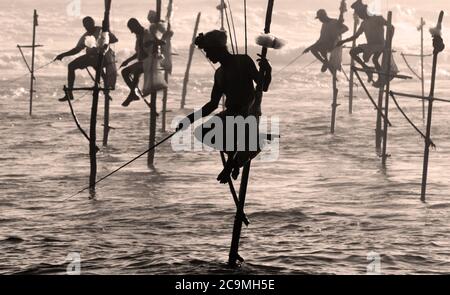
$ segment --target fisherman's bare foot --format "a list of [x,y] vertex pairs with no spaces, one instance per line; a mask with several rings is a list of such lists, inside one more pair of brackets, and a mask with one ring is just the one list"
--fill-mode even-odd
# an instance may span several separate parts
[[234,168],[232,172],[232,177],[234,180],[238,180],[237,179],[240,173],[240,169],[238,168]]
[[[67,95],[63,97],[58,99],[58,101],[63,102],[70,100],[69,99],[69,98]],[[73,98],[71,95],[70,99],[73,100]]]
[[230,175],[232,171],[230,169],[226,168],[225,167],[219,175],[218,175],[217,179],[221,184],[225,184],[231,181]]
[[384,83],[383,83],[382,79],[379,78],[379,79],[372,84],[374,86],[372,87],[379,88],[383,87]]
[[134,93],[132,91],[127,98],[122,104],[123,107],[128,107],[131,102],[141,99]]
[[371,70],[369,69],[367,69],[366,72],[368,78],[367,82],[368,80],[368,84],[369,83],[373,82],[373,73],[369,71]]

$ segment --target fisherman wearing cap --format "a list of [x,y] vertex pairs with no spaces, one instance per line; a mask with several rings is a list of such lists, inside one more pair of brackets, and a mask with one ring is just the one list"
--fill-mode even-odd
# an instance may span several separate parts
[[[231,173],[236,180],[239,173],[239,168],[258,153],[258,150],[252,151],[247,150],[238,152],[236,148],[236,135],[232,127],[227,127],[226,121],[230,118],[233,119],[239,117],[257,122],[258,108],[255,104],[255,84],[263,83],[266,90],[271,79],[271,66],[265,58],[259,60],[259,66],[269,73],[262,82],[259,72],[252,59],[247,55],[232,55],[227,48],[227,34],[223,31],[214,30],[205,34],[199,34],[195,41],[198,48],[204,51],[208,59],[213,63],[220,63],[220,67],[216,70],[214,78],[214,84],[211,96],[211,100],[202,107],[202,109],[191,114],[181,121],[177,130],[184,130],[197,119],[209,116],[213,111],[217,109],[221,100],[224,95],[226,96],[224,111],[214,116],[200,127],[195,130],[195,135],[197,139],[210,146],[225,151],[228,155],[228,160],[223,170],[216,179],[222,183],[228,183]],[[223,144],[228,140],[233,141],[233,148],[228,149],[229,145],[216,145],[205,142],[206,136],[210,137],[214,134],[215,142],[222,142],[222,138],[217,138],[223,135]],[[255,132],[250,132],[245,135],[250,137],[255,135]],[[241,127],[246,127],[237,125],[238,130],[242,131]],[[251,139],[245,138],[246,142]],[[233,137],[230,140],[230,133]]]
[[[143,60],[149,56],[144,49],[144,39],[150,39],[149,35],[149,31],[142,26],[137,19],[131,18],[127,25],[131,32],[136,35],[135,54],[126,60],[122,63],[121,67],[125,67],[122,71],[122,75],[125,82],[130,89],[130,93],[127,98],[122,104],[122,106],[126,107],[133,101],[140,99],[136,92],[139,82],[140,77],[144,72],[144,67]],[[132,60],[137,60],[137,62],[129,66],[128,65]]]
[[[102,27],[96,26],[94,21],[90,16],[83,18],[83,25],[86,31],[73,49],[64,53],[58,55],[55,59],[60,61],[66,57],[75,55],[79,53],[84,49],[86,49],[86,54],[79,57],[72,61],[68,66],[68,88],[70,92],[74,85],[76,76],[75,71],[79,69],[85,69],[92,66],[95,69],[97,65],[98,56],[97,41],[100,37],[102,31]],[[117,71],[115,63],[115,52],[109,47],[105,54],[103,65],[105,73],[102,68],[102,76],[105,83],[105,88],[113,89],[115,87],[117,76]],[[117,43],[118,40],[113,33],[109,33],[109,44]],[[67,101],[69,98],[67,95],[59,99],[59,101]],[[110,100],[109,91],[105,90],[105,94]],[[71,94],[69,99],[74,99]]]
[[303,53],[311,52],[319,61],[323,63],[321,71],[325,73],[330,66],[328,59],[328,53],[330,53],[335,49],[337,44],[341,38],[342,34],[348,31],[348,27],[344,25],[344,21],[342,13],[339,20],[330,18],[327,13],[325,9],[321,9],[317,11],[316,19],[318,19],[323,23],[322,26],[319,40],[315,43],[309,47],[305,49]]
[[[364,33],[368,43],[360,45],[350,51],[350,53],[354,60],[362,66],[368,77],[368,82],[373,82],[373,71],[367,64],[371,58],[377,72],[381,72],[382,68],[379,61],[380,56],[382,55],[386,45],[384,27],[388,25],[387,21],[381,16],[373,15],[369,14],[367,5],[363,4],[362,0],[358,0],[351,6],[355,11],[359,18],[363,20],[355,35],[338,43],[338,47],[346,43],[356,40]],[[379,77],[378,81],[373,83],[374,87],[379,87],[381,79]],[[394,27],[392,25],[389,29],[394,31]],[[361,59],[360,54],[363,54],[363,59]]]

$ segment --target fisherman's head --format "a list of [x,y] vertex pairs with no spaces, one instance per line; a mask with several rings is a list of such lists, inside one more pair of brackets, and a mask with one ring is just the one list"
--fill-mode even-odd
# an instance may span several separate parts
[[84,18],[83,19],[83,25],[87,32],[91,33],[95,31],[95,22],[93,18],[89,16],[88,16]]
[[365,4],[361,1],[363,0],[358,0],[350,6],[353,8],[356,14],[362,19],[364,19],[368,17],[368,5]]
[[127,25],[131,32],[131,33],[138,34],[142,33],[144,29],[143,27],[136,18],[132,18],[128,21]]
[[222,60],[225,56],[229,54],[227,47],[227,35],[225,31],[215,30],[205,33],[207,34],[200,33],[197,37],[194,44],[198,46],[197,47],[205,52],[207,57],[211,62],[216,63]]
[[157,23],[158,21],[157,16],[157,12],[153,10],[150,10],[148,14],[148,21],[153,24],[153,23]]
[[329,21],[330,19],[327,14],[326,10],[325,9],[321,9],[317,11],[316,19],[318,19],[323,23]]

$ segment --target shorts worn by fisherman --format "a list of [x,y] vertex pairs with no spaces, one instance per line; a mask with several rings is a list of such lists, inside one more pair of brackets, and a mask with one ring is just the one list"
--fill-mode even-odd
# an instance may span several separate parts
[[[196,45],[205,51],[207,58],[214,63],[220,62],[221,66],[216,70],[211,99],[201,110],[190,115],[180,123],[179,129],[184,129],[197,118],[208,116],[217,108],[223,96],[225,96],[225,110],[214,116],[195,130],[196,138],[209,146],[224,152],[229,156],[224,169],[217,178],[222,183],[228,182],[231,172],[236,179],[240,168],[259,154],[261,148],[258,124],[260,113],[260,100],[256,95],[254,83],[261,83],[260,75],[252,59],[246,55],[231,55],[226,48],[226,34],[222,31],[213,31],[204,35],[200,34],[196,40]],[[265,68],[270,73],[271,68],[267,61],[264,59],[260,61],[260,66]],[[270,75],[265,82],[270,83]]]
[[[74,49],[62,54],[58,55],[56,59],[62,60],[64,57],[74,55],[80,52],[84,49],[86,49],[86,54],[78,57],[68,64],[68,88],[73,90],[76,76],[75,71],[79,69],[86,69],[89,67],[96,69],[98,62],[98,51],[96,42],[101,36],[102,28],[94,25],[93,20],[88,17],[83,20],[85,26],[88,31],[81,37]],[[104,82],[105,94],[110,100],[109,91],[115,89],[117,78],[117,71],[114,51],[110,48],[108,48],[104,55],[103,66],[101,76]],[[109,43],[112,44],[118,42],[118,39],[111,33],[109,33]],[[65,101],[68,99],[67,95],[58,100]],[[72,95],[69,96],[72,100]],[[93,26],[90,29],[89,26]]]

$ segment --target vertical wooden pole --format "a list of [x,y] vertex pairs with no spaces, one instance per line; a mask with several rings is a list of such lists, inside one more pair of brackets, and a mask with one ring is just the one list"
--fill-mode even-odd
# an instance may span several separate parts
[[[166,126],[167,108],[168,90],[168,88],[165,88],[163,92],[162,109],[162,128],[161,126],[162,132],[166,132]],[[164,77],[167,84],[168,84],[169,80],[169,74],[167,70],[166,70],[164,74]]]
[[338,104],[337,103],[338,94],[337,81],[337,75],[336,70],[333,70],[332,78],[333,90],[333,99],[332,106],[331,125],[331,134],[334,134],[335,132],[336,116]]
[[[156,119],[157,115],[156,108],[157,96],[157,92],[152,92],[151,94],[150,111],[150,122],[149,147],[151,147],[155,145],[156,139]],[[152,149],[148,154],[148,165],[149,169],[154,167],[155,149]]]
[[385,87],[385,106],[383,132],[383,140],[382,161],[382,165],[385,166],[388,155],[387,154],[388,127],[388,123],[387,118],[389,118],[389,110],[390,88],[391,72],[392,54],[392,41],[393,37],[392,22],[392,12],[389,10],[388,15],[387,23],[388,23],[386,37],[387,42],[386,47],[384,54],[386,54],[386,74],[384,78],[386,82]]
[[221,0],[220,9],[221,7],[220,11],[221,15],[221,28],[219,28],[223,31],[225,30],[224,27],[224,17],[225,1],[223,0]]
[[382,122],[383,102],[383,98],[385,93],[384,91],[384,87],[381,87],[379,90],[378,100],[377,107],[378,105],[377,114],[376,127],[375,134],[376,150],[378,155],[379,155],[381,151],[382,131]]
[[[428,115],[427,120],[426,135],[425,144],[424,157],[423,170],[421,192],[421,201],[425,203],[426,197],[426,193],[428,170],[429,155],[431,143],[431,131],[432,125],[433,105],[434,97],[436,74],[437,68],[437,64],[439,49],[435,47],[433,54],[433,58],[432,73],[430,90],[428,108]],[[443,11],[440,12],[437,28],[439,30],[441,29],[444,13]],[[433,36],[433,38],[442,38],[439,36]],[[434,45],[434,39],[433,42]]]
[[233,227],[233,233],[231,245],[229,254],[229,258],[228,265],[231,267],[235,267],[238,261],[243,262],[242,257],[238,254],[240,238],[241,235],[243,219],[245,215],[244,211],[245,203],[246,196],[250,172],[251,162],[248,162],[244,167],[241,182],[239,193],[239,201]]
[[32,116],[33,101],[34,91],[35,93],[34,86],[34,82],[35,78],[34,74],[35,64],[35,57],[36,37],[36,27],[38,24],[38,19],[37,10],[34,10],[33,21],[33,27],[32,48],[32,53],[31,68],[30,89],[30,94],[29,111],[29,115]]
[[105,98],[104,107],[104,121],[103,142],[103,146],[107,146],[108,144],[109,135],[110,129],[109,123],[110,119],[110,100],[109,91],[104,91],[104,100]]
[[[157,113],[156,107],[157,99],[157,92],[153,91],[151,94],[150,108],[149,133],[149,147],[154,146],[156,141],[156,127],[157,119],[156,121]],[[154,74],[156,70],[158,70],[157,64],[158,56],[158,45],[153,43],[152,54],[153,54],[152,63],[151,80],[153,85],[155,79]],[[148,154],[148,168],[154,168],[155,149],[152,149]],[[157,13],[157,22],[158,24],[161,20],[162,0],[157,0],[156,15]]]
[[[354,71],[355,61],[353,57],[351,57],[350,68],[349,87],[349,113],[352,114],[353,112],[353,107],[354,87]],[[354,15],[354,21],[353,34],[355,34],[359,23],[359,19],[357,15],[355,13]],[[356,41],[355,39],[352,43],[352,51],[356,46]]]
[[196,22],[195,24],[193,37],[192,42],[190,48],[187,66],[183,83],[182,94],[181,105],[181,109],[185,109],[184,108],[186,104],[187,88],[189,81],[190,70],[192,63],[193,56],[195,51],[195,38],[196,40],[199,25],[201,16],[201,15],[200,11],[197,16]]
[[[91,109],[89,145],[90,165],[90,174],[89,185],[90,189],[91,197],[95,197],[95,188],[97,172],[97,159],[96,155],[97,151],[96,140],[97,115],[98,111],[98,104],[100,88],[100,83],[103,66],[104,56],[104,49],[100,47],[99,51],[98,56],[93,94],[92,108]],[[105,11],[103,23],[102,28],[102,33],[109,32],[109,17],[111,6],[112,0],[105,0]]]
[[[424,63],[424,26],[425,24],[422,16],[421,21],[420,29],[421,33],[421,81],[422,97],[425,97],[425,90]],[[422,109],[423,121],[425,121],[425,100],[422,100]]]

